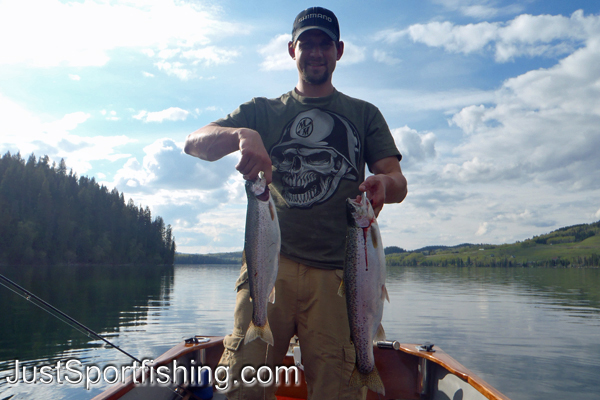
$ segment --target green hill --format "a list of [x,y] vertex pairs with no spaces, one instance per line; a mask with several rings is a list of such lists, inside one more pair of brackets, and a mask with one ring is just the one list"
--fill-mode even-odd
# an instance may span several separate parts
[[511,244],[496,245],[480,244],[464,244],[453,247],[432,246],[409,252],[389,254],[386,258],[388,265],[420,266],[485,266],[494,267],[505,266],[582,267],[600,267],[600,221],[595,223],[577,225],[561,228],[547,234],[533,237],[524,241]]
[[[464,243],[454,246],[428,246],[410,252],[395,246],[385,247],[387,265],[392,266],[486,266],[490,267],[511,266],[568,267],[600,267],[600,221],[595,223],[571,226],[558,229],[550,233],[512,244],[497,245]],[[242,252],[203,255],[197,254],[175,254],[175,264],[241,264]]]

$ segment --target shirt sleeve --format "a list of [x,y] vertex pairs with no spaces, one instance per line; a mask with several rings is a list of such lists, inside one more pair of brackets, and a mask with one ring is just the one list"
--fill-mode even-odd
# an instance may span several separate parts
[[235,110],[226,116],[213,122],[223,127],[246,128],[252,129],[256,129],[256,111],[256,103],[254,99],[242,104]]

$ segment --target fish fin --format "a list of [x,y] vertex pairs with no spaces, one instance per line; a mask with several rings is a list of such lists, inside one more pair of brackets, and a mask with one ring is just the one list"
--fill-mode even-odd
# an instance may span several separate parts
[[275,302],[275,288],[274,286],[269,296],[268,301],[274,304]]
[[358,387],[367,386],[368,389],[374,392],[385,396],[385,389],[382,381],[377,369],[374,364],[373,369],[370,373],[366,374],[359,372],[356,366],[355,366],[350,379],[349,386],[352,387]]
[[274,341],[272,332],[268,320],[263,327],[257,326],[251,321],[245,336],[244,344],[247,344],[258,338],[262,339],[266,343],[272,346],[274,345]]
[[340,283],[340,285],[338,289],[338,293],[337,293],[340,297],[344,297],[346,293],[345,292],[345,286],[343,278]]
[[382,285],[382,297],[381,301],[386,300],[390,303],[390,300],[388,292],[386,286],[384,285],[386,284]]
[[276,213],[274,204],[273,202],[269,202],[269,209],[272,222],[273,221],[274,221],[276,217]]
[[386,339],[386,335],[383,327],[382,324],[380,324],[375,335],[374,340],[375,341],[385,341]]

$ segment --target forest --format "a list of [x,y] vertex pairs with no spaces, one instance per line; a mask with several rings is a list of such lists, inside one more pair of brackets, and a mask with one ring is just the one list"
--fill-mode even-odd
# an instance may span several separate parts
[[114,189],[110,191],[104,186],[85,176],[78,177],[72,170],[68,171],[65,161],[50,164],[49,156],[43,156],[38,159],[33,154],[25,161],[20,154],[12,155],[8,151],[0,160],[0,264],[16,265],[25,264],[134,264],[173,265],[176,246],[170,225],[165,226],[164,220],[159,216],[152,220],[150,208],[137,207],[131,199],[126,203],[123,194]]

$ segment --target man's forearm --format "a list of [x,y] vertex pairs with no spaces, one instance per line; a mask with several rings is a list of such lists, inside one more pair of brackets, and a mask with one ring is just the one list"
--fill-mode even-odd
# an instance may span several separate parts
[[216,124],[212,123],[203,127],[188,135],[186,140],[184,149],[185,153],[208,161],[215,161],[235,151],[239,150],[239,128],[232,128],[222,127]]
[[268,185],[272,181],[272,164],[269,156],[265,148],[259,133],[254,130],[246,128],[232,128],[222,127],[216,124],[212,123],[194,132],[187,137],[184,149],[185,153],[207,161],[215,161],[229,154],[239,150],[241,154],[240,162],[235,167],[243,176],[245,180],[255,180],[260,171],[264,172]]
[[384,203],[399,203],[403,201],[407,194],[407,182],[405,176],[400,172],[390,172],[392,173],[382,174],[382,178],[385,182],[385,198]]

